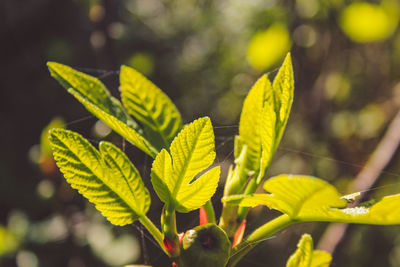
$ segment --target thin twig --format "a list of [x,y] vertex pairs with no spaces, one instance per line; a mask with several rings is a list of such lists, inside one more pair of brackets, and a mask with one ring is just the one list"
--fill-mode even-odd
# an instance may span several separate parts
[[[392,158],[398,147],[400,142],[400,110],[390,124],[385,134],[372,154],[371,158],[367,162],[366,164],[356,177],[351,186],[352,192],[361,192],[368,191],[377,181],[380,175]],[[329,225],[320,240],[318,245],[318,249],[324,250],[332,254],[344,236],[348,228],[349,224],[334,223]],[[361,198],[360,197],[355,204],[358,204]]]

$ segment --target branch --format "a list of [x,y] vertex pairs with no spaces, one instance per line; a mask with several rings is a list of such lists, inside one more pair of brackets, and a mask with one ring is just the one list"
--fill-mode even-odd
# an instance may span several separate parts
[[[381,141],[379,143],[366,164],[356,177],[350,187],[353,190],[350,192],[363,192],[369,190],[377,181],[380,174],[391,160],[400,143],[400,110],[393,119]],[[332,223],[327,228],[325,232],[321,238],[317,247],[319,249],[327,251],[332,254],[344,236],[348,227],[348,224],[336,223]],[[359,203],[360,199],[358,199],[355,204]]]

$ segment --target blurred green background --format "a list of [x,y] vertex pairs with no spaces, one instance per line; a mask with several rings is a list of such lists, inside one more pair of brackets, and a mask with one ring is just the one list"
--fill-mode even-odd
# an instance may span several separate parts
[[[101,139],[109,139],[122,146],[123,140],[94,118],[48,74],[46,61],[61,62],[100,78],[114,95],[118,96],[118,71],[121,64],[132,66],[146,75],[174,100],[186,123],[200,116],[210,116],[215,126],[217,161],[226,170],[232,160],[233,141],[243,100],[251,86],[262,73],[268,73],[272,79],[285,54],[291,50],[295,72],[295,97],[293,109],[285,134],[268,174],[289,173],[312,174],[334,183],[344,195],[348,185],[365,164],[400,106],[400,43],[399,24],[400,4],[397,0],[367,1],[328,0],[40,0],[1,0],[0,5],[0,141],[0,267],[82,267],[121,266],[134,263],[147,263],[157,266],[170,266],[167,259],[137,224],[125,227],[112,226],[84,199],[69,187],[55,167],[46,143],[46,128],[63,126],[81,133],[95,143]],[[353,226],[334,254],[333,266],[364,267],[371,266],[400,266],[400,228],[396,226],[387,227]],[[327,223],[310,223],[295,226],[262,243],[247,256],[239,266],[284,266],[287,258],[294,250],[298,239],[303,232],[312,233],[316,243],[326,227]],[[397,152],[373,189],[367,192],[369,198],[400,192],[400,158]],[[140,171],[148,186],[151,160],[128,143],[125,150]],[[178,216],[179,230],[184,231],[198,224],[197,213]],[[266,219],[267,210],[258,208],[250,214],[248,229],[254,229]],[[161,204],[153,192],[150,218],[158,224]],[[221,206],[218,200],[222,193],[222,183],[214,199],[218,213]]]

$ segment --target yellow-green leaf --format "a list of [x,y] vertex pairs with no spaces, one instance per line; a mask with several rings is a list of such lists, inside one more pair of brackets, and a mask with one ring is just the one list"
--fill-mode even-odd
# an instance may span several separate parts
[[311,267],[329,267],[332,260],[332,256],[328,252],[319,250],[314,250],[312,260]]
[[104,141],[100,143],[99,148],[100,153],[111,173],[113,179],[117,187],[124,189],[124,187],[130,190],[121,190],[121,194],[123,194],[124,198],[132,200],[131,205],[135,207],[134,210],[139,214],[146,214],[151,202],[149,193],[142,180],[140,175],[138,171],[131,162],[128,158],[121,150],[111,143]]
[[150,199],[149,194],[142,181],[138,172],[125,155],[120,150],[110,143],[104,141],[100,145],[100,153],[84,138],[77,133],[62,129],[52,129],[50,133],[49,137],[54,157],[58,166],[66,179],[68,183],[91,202],[95,204],[97,209],[112,223],[116,225],[124,225],[129,224],[141,217],[145,216],[150,204]]
[[315,177],[298,175],[281,175],[268,179],[264,184],[264,189],[271,194],[255,194],[244,196],[240,200],[240,196],[228,198],[224,200],[238,204],[241,206],[248,206],[253,207],[261,204],[280,211],[288,215],[293,219],[298,219],[306,211],[314,211],[319,209],[322,207],[345,207],[347,203],[345,200],[340,198],[340,196],[335,187],[324,181]]
[[[271,84],[267,76],[263,75],[254,85],[248,94],[244,102],[242,112],[240,117],[239,130],[240,141],[247,145],[247,161],[246,168],[250,172],[257,172],[260,167],[260,161],[262,152],[261,135],[261,129],[263,122],[263,111],[264,105],[269,105],[273,104],[272,99],[272,89]],[[237,153],[241,152],[236,148]]]
[[335,187],[324,181],[315,177],[298,175],[279,175],[266,181],[263,186],[266,191],[269,192],[271,208],[276,209],[294,218],[296,218],[306,211],[313,210],[323,207],[345,207],[347,203],[346,201],[340,198],[340,195]]
[[275,130],[276,122],[276,114],[273,109],[272,105],[264,105],[261,116],[262,118],[262,122],[260,132],[261,136],[262,154],[261,152],[260,170],[257,179],[257,184],[260,184],[263,177],[264,177],[266,170],[270,163],[275,152],[277,145],[278,140],[276,140],[276,128]]
[[339,209],[324,207],[318,210],[312,211],[311,210],[303,213],[300,219],[303,221],[328,221],[333,222],[356,223],[365,224],[388,225],[396,225],[400,224],[400,193],[395,195],[387,196],[374,201],[374,204],[361,204],[355,207]]
[[277,128],[276,139],[276,147],[279,143],[281,138],[288,119],[292,104],[293,100],[294,88],[294,81],[292,64],[290,54],[289,52],[286,57],[273,82],[272,86],[274,93],[275,107],[275,111],[278,116],[276,130]]
[[288,119],[293,99],[293,89],[294,91],[292,64],[291,65],[290,53],[288,53],[271,86],[271,84],[266,75],[262,76],[255,84],[250,91],[244,102],[239,125],[239,136],[235,144],[235,156],[237,159],[243,146],[247,144],[247,149],[246,168],[249,175],[255,174],[256,180],[259,185],[268,167],[280,141]]
[[181,128],[182,126],[180,114],[176,107],[166,94],[165,94],[156,86],[137,71],[127,66],[122,66],[121,69],[120,79],[121,89],[121,96],[123,104],[129,113],[146,126],[145,133],[153,138],[157,139],[158,149],[164,148],[168,149],[173,139]]
[[276,209],[290,216],[293,221],[323,221],[353,223],[370,224],[389,225],[400,224],[400,194],[389,196],[363,204],[350,208],[346,208],[347,202],[338,192],[335,187],[324,181],[315,177],[298,175],[281,175],[269,179],[264,184],[264,189],[270,194],[262,194],[240,195],[225,197],[222,201],[235,205],[251,207],[259,205],[265,205],[272,209]]
[[303,234],[303,235],[297,245],[297,249],[290,257],[285,267],[329,267],[332,257],[328,252],[316,250],[313,249],[313,240],[309,234]]
[[171,155],[164,149],[158,154],[152,166],[151,179],[154,188],[161,200],[175,209],[180,212],[188,212],[198,208],[205,204],[214,194],[218,184],[220,168],[216,167],[202,174],[198,179],[194,178],[211,165],[215,158],[215,152],[214,135],[210,119],[206,117],[196,120],[183,128],[183,129],[173,141],[170,148]]
[[86,107],[86,109],[109,126],[113,130],[125,138],[131,143],[143,151],[147,154],[154,158],[158,151],[140,134],[134,129],[130,127],[125,123],[118,118],[104,111],[100,108],[88,100],[78,92],[73,89],[67,90],[73,95],[74,95],[77,100]]
[[70,67],[56,62],[48,62],[47,65],[51,74],[64,88],[68,90],[72,88],[94,105],[103,111],[117,118],[131,127],[137,130],[139,130],[137,123],[131,119],[122,107],[121,103],[113,97],[102,82],[97,78],[81,72],[77,71]]
[[304,234],[300,240],[297,245],[297,249],[294,254],[292,254],[288,260],[286,267],[309,267],[311,266],[313,250],[313,241],[310,235],[306,234]]
[[75,70],[68,66],[53,62],[49,62],[48,65],[51,75],[76,98],[85,106],[87,110],[105,123],[112,129],[149,155],[155,157],[159,150],[149,141],[143,137],[143,130],[138,125],[126,112],[119,101],[113,97],[104,85],[99,79]]

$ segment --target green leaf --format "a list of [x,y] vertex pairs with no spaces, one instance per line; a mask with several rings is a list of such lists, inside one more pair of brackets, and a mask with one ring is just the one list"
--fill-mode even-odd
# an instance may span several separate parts
[[123,104],[129,113],[146,126],[145,131],[147,135],[157,139],[158,149],[164,148],[168,149],[173,139],[182,127],[181,117],[179,112],[176,107],[166,94],[165,94],[156,86],[137,71],[127,66],[122,66],[121,69],[120,79],[121,89],[121,96]]
[[335,187],[324,181],[315,177],[298,175],[281,175],[269,179],[264,184],[264,189],[271,194],[236,195],[236,196],[225,197],[222,201],[235,205],[251,207],[259,205],[265,205],[272,209],[276,209],[290,216],[293,221],[322,221],[369,224],[389,225],[400,224],[400,194],[389,196],[370,202],[362,204],[352,208],[346,208],[347,202],[338,192]]
[[333,209],[326,207],[320,209],[319,211],[304,213],[301,219],[304,221],[327,221],[351,223],[369,224],[386,225],[396,225],[400,224],[400,193],[395,195],[387,196],[377,200],[375,200],[373,205],[369,205],[369,203],[361,204],[353,208]]
[[289,52],[286,57],[273,82],[272,86],[274,93],[275,107],[275,111],[278,118],[277,123],[276,146],[278,145],[283,134],[288,119],[292,104],[293,100],[294,88],[294,81],[292,64],[290,54]]
[[315,250],[314,249],[312,260],[311,267],[329,267],[332,260],[332,255],[325,251]]
[[151,179],[154,188],[160,199],[170,207],[180,212],[188,212],[198,208],[205,204],[212,196],[217,188],[220,172],[220,168],[216,167],[206,172],[197,179],[194,177],[198,175],[212,164],[215,158],[215,152],[214,135],[210,119],[206,117],[196,120],[183,128],[183,129],[173,141],[170,148],[171,155],[164,149],[158,154],[152,166]]
[[306,234],[304,234],[300,240],[297,245],[297,249],[294,254],[291,255],[286,265],[286,267],[311,267],[313,248],[313,241],[310,235]]
[[132,120],[122,107],[121,103],[113,97],[102,82],[97,78],[75,70],[68,66],[54,62],[48,62],[47,65],[51,74],[64,88],[68,90],[72,88],[94,105],[103,111],[117,118],[131,127],[139,131],[138,125]]
[[320,179],[311,176],[291,175],[281,175],[269,179],[264,184],[264,189],[271,194],[255,194],[247,196],[239,196],[230,198],[225,200],[233,200],[241,206],[256,206],[261,204],[266,205],[270,208],[278,210],[283,213],[288,214],[291,218],[296,219],[306,210],[314,210],[320,208],[321,206],[336,207],[345,207],[347,202],[341,198],[335,187]]
[[277,147],[276,140],[275,123],[276,125],[276,115],[271,105],[266,105],[263,109],[261,114],[263,122],[261,126],[261,137],[262,151],[260,165],[260,170],[256,181],[259,185],[262,179],[265,174],[265,172],[271,161]]
[[328,267],[332,259],[331,255],[328,252],[316,250],[313,250],[313,241],[310,235],[304,233],[297,245],[297,249],[290,257],[285,267]]
[[53,62],[48,62],[48,66],[51,74],[62,85],[76,98],[85,106],[88,111],[104,122],[112,129],[130,142],[149,155],[153,157],[158,153],[158,150],[143,137],[142,129],[140,129],[136,122],[127,114],[118,100],[111,96],[111,95],[102,82],[96,78],[73,69],[67,66]]
[[[254,85],[248,94],[244,102],[242,112],[240,117],[239,130],[240,141],[247,145],[247,163],[246,167],[251,173],[251,171],[255,172],[259,170],[262,150],[261,137],[261,129],[263,116],[262,116],[264,104],[271,97],[272,91],[271,83],[266,75],[263,75]],[[237,149],[236,149],[239,153],[241,152]],[[272,101],[268,102],[272,104]]]
[[86,107],[86,109],[109,126],[113,130],[125,138],[131,143],[143,151],[147,154],[154,158],[157,153],[157,151],[145,138],[132,128],[122,121],[116,117],[110,114],[105,112],[89,101],[83,96],[78,92],[73,89],[67,90],[73,95],[74,95],[77,100]]
[[100,142],[99,149],[101,155],[110,171],[112,179],[113,179],[117,186],[123,189],[123,186],[129,190],[121,190],[121,194],[128,199],[134,200],[131,204],[134,208],[137,214],[145,215],[150,207],[150,195],[142,180],[140,175],[138,171],[131,162],[128,158],[121,150],[111,143],[103,141],[104,142]]
[[77,133],[62,129],[54,129],[50,131],[49,139],[53,150],[53,154],[58,166],[66,179],[68,183],[91,202],[95,204],[97,209],[112,223],[116,225],[124,225],[129,224],[145,215],[150,205],[150,199],[149,194],[142,181],[138,172],[122,151],[110,143],[106,142],[100,142],[100,153],[84,138]]
[[244,102],[239,125],[239,136],[235,143],[235,156],[237,159],[243,146],[247,144],[247,153],[246,168],[249,175],[256,174],[257,183],[260,183],[268,167],[280,141],[288,119],[293,99],[293,89],[294,91],[292,64],[291,63],[290,54],[288,54],[285,59],[274,80],[272,86],[266,75],[263,75],[254,85],[250,91]]

